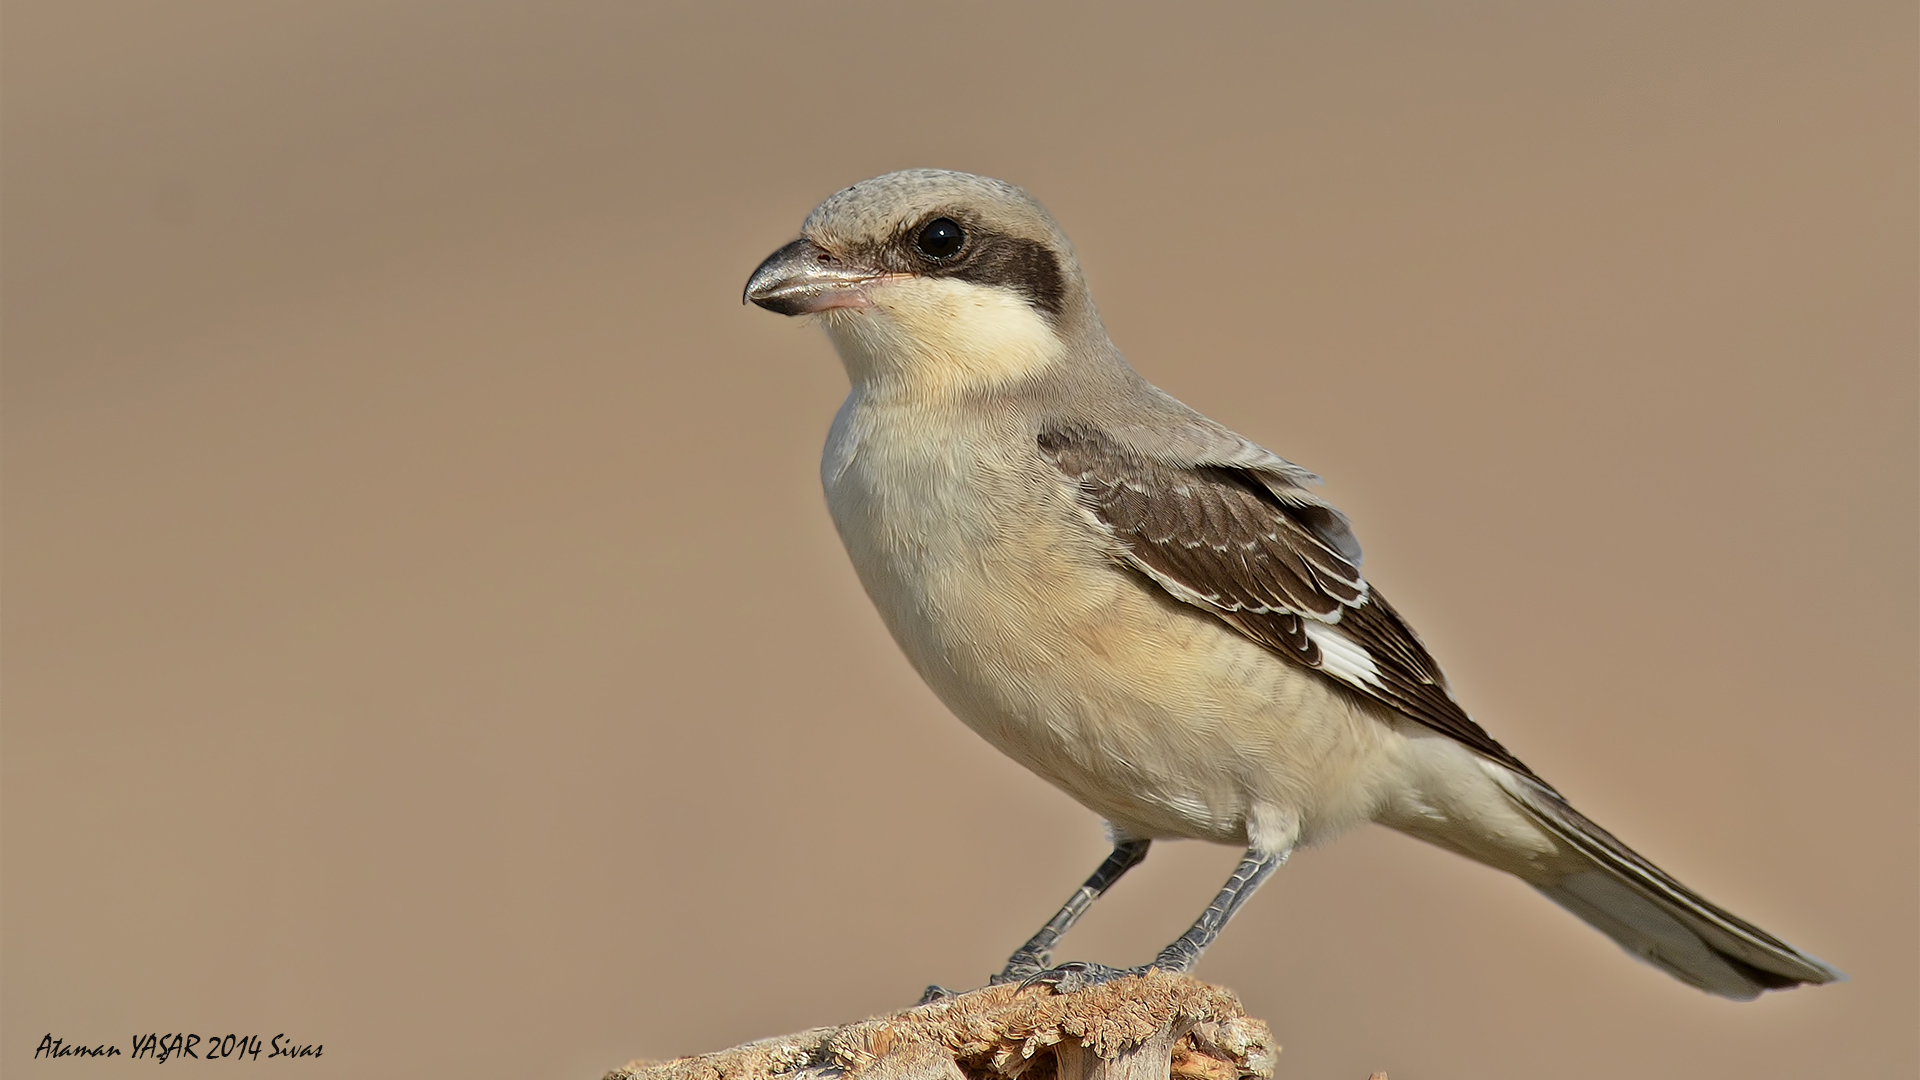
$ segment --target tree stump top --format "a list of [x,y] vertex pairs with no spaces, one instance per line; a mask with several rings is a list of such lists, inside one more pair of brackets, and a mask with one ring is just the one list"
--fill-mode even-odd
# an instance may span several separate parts
[[1266,1023],[1247,1017],[1232,992],[1184,976],[1154,972],[1063,995],[1044,987],[989,986],[884,1016],[750,1043],[724,1051],[658,1063],[637,1061],[605,1075],[609,1080],[959,1080],[1268,1080],[1279,1050]]

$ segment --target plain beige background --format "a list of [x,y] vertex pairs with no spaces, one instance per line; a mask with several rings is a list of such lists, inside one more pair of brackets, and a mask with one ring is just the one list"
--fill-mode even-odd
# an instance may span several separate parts
[[[326,1046],[321,1061],[183,1064],[195,1076],[590,1078],[632,1056],[690,1053],[909,1004],[927,982],[977,985],[1101,858],[1097,820],[968,734],[914,679],[860,594],[821,505],[814,463],[845,378],[818,330],[738,304],[743,279],[834,188],[903,165],[963,167],[1027,184],[1075,237],[1115,338],[1150,379],[1328,479],[1368,547],[1370,573],[1419,627],[1481,722],[1595,817],[1710,897],[1850,971],[1852,983],[1731,1005],[1670,982],[1512,880],[1377,829],[1299,856],[1248,907],[1201,967],[1277,1028],[1285,1078],[1912,1077],[1916,1070],[1916,17],[1910,3],[931,5],[11,0],[5,18],[4,1070],[10,1077],[128,1077],[149,1064],[30,1061],[41,1035],[125,1045],[135,1031],[282,1033]],[[1179,932],[1226,874],[1233,851],[1166,844],[1071,937],[1065,955],[1133,964]]]

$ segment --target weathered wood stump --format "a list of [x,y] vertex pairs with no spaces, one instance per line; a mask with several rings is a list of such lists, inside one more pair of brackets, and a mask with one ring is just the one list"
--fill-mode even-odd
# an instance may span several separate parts
[[1012,985],[985,987],[882,1017],[750,1043],[715,1053],[655,1063],[637,1061],[605,1075],[605,1080],[1237,1080],[1271,1077],[1278,1049],[1266,1024],[1246,1016],[1232,992],[1183,976],[1153,972],[1061,996],[1042,986],[1024,990]]

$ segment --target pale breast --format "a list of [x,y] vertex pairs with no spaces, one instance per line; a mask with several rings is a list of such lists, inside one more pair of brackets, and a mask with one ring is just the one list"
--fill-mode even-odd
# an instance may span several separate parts
[[1084,618],[1084,609],[1099,602],[1098,597],[1056,587],[1062,571],[1106,572],[1105,558],[1092,538],[1069,527],[1065,487],[990,417],[867,402],[855,395],[840,412],[822,461],[829,510],[867,590],[903,648],[930,681],[969,663],[1004,668],[1055,667],[1062,659],[1058,634]]

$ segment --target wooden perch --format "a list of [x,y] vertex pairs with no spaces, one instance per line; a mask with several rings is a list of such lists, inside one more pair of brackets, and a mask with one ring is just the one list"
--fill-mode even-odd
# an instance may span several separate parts
[[1239,1080],[1271,1077],[1278,1049],[1266,1024],[1246,1016],[1232,992],[1183,976],[1154,972],[1065,995],[1043,987],[989,986],[878,1018],[750,1043],[715,1053],[656,1063],[637,1061],[607,1074],[604,1080]]

